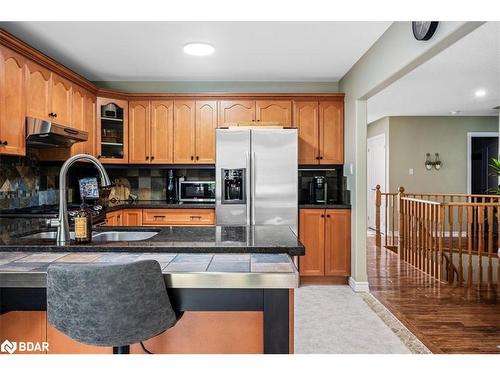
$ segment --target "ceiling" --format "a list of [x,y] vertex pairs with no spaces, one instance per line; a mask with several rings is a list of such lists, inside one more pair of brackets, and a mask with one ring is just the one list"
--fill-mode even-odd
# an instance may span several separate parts
[[[427,62],[414,70],[378,94],[368,100],[368,123],[386,116],[450,116],[452,111],[459,111],[458,115],[464,116],[483,115],[498,115],[498,110],[492,109],[500,104],[500,22],[489,22],[474,31]],[[479,98],[475,97],[474,92],[479,89],[484,89],[486,93],[485,97]]]
[[[338,81],[386,30],[392,22],[8,22],[1,22],[0,27],[89,79],[95,81],[299,81]],[[195,57],[184,54],[182,49],[185,44],[194,41],[209,42],[217,48],[214,55],[203,57]]]

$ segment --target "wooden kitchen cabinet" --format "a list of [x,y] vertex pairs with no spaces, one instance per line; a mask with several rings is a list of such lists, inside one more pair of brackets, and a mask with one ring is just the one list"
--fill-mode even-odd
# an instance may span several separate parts
[[344,105],[343,101],[321,101],[319,104],[319,128],[320,164],[344,164]]
[[41,119],[50,120],[51,106],[50,90],[51,88],[51,74],[49,70],[27,59],[26,66],[26,82],[25,86],[26,92],[26,113],[28,117],[40,118]]
[[106,213],[105,226],[123,226],[123,210],[117,210],[110,212]]
[[129,163],[136,163],[141,164],[150,163],[150,101],[130,101],[129,104]]
[[25,155],[25,113],[26,109],[25,86],[25,58],[9,49],[0,46],[0,154],[17,155]]
[[294,104],[294,126],[298,128],[298,134],[299,164],[319,164],[319,113],[318,102],[314,101],[309,102],[296,101]]
[[195,126],[196,116],[195,101],[191,101],[174,101],[174,163],[179,164],[187,164],[194,163],[195,159]]
[[[10,311],[0,315],[0,343],[3,343],[7,339],[12,342],[21,342],[43,343],[46,339],[46,311]],[[16,354],[35,354],[40,352],[26,352],[16,351]]]
[[195,225],[215,225],[215,209],[186,209],[182,208],[180,209],[143,209],[143,225],[146,226],[150,225],[153,226],[188,225],[188,226]]
[[196,101],[195,141],[195,162],[202,164],[215,164],[215,151],[216,143],[215,134],[217,126],[217,101]]
[[306,102],[298,101],[294,102],[294,125],[298,128],[299,136],[299,164],[307,165],[308,164],[343,164],[344,160],[344,119],[343,100],[335,101]]
[[72,86],[71,82],[51,72],[51,87],[50,91],[51,103],[51,111],[52,115],[50,117],[57,123],[69,126],[71,126],[72,122]]
[[305,276],[324,276],[324,270],[325,250],[324,241],[325,239],[324,210],[312,209],[301,209],[299,217],[299,237],[306,250],[305,255],[299,258],[299,265],[300,275]]
[[223,101],[219,101],[219,126],[222,126],[226,124],[234,124],[240,122],[246,122],[255,121],[255,100],[225,100]]
[[173,105],[173,101],[165,100],[159,101],[151,101],[150,130],[150,147],[151,163],[160,164],[169,164],[173,163],[174,157],[174,128]]
[[300,209],[299,224],[299,237],[306,249],[306,255],[299,258],[299,271],[301,276],[340,276],[345,277],[350,275],[350,214],[350,210],[346,209]]
[[141,209],[123,209],[122,220],[122,225],[125,226],[142,226],[143,224],[143,210]]
[[[119,164],[126,164],[129,162],[128,153],[129,142],[128,127],[128,101],[119,99],[98,97],[96,107],[97,114],[96,119],[97,122],[95,140],[96,138],[95,150],[97,157],[102,163]],[[117,114],[116,118],[106,116],[105,109],[110,104],[114,104],[117,108]]]
[[292,102],[283,100],[257,100],[255,105],[256,111],[256,122],[275,122],[286,127],[292,127]]

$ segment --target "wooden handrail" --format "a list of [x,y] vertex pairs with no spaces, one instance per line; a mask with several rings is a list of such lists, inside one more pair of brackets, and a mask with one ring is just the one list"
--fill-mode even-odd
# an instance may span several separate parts
[[[381,246],[380,212],[387,213],[384,221],[386,225],[384,246],[397,252],[402,260],[411,264],[420,270],[443,282],[470,285],[476,284],[500,287],[500,196],[496,195],[406,193],[403,188],[398,189],[398,193],[383,193],[378,185],[375,190],[377,195],[376,203],[378,216],[376,232],[378,237],[376,242],[377,246]],[[398,230],[394,229],[394,222],[398,222]]]

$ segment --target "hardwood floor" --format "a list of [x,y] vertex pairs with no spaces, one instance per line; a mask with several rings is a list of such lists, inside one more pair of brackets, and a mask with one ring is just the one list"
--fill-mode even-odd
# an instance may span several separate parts
[[497,288],[477,287],[470,288],[451,286],[439,283],[410,265],[400,260],[397,254],[384,248],[376,248],[374,237],[368,237],[368,276],[371,293],[383,304],[417,337],[434,353],[493,353],[500,354],[500,294]]

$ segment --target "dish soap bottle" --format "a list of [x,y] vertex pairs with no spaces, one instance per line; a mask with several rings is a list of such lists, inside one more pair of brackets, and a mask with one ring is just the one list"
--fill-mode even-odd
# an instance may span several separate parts
[[92,236],[92,217],[90,211],[86,206],[84,199],[82,204],[74,217],[75,231],[75,243],[80,244],[86,244],[91,242]]

